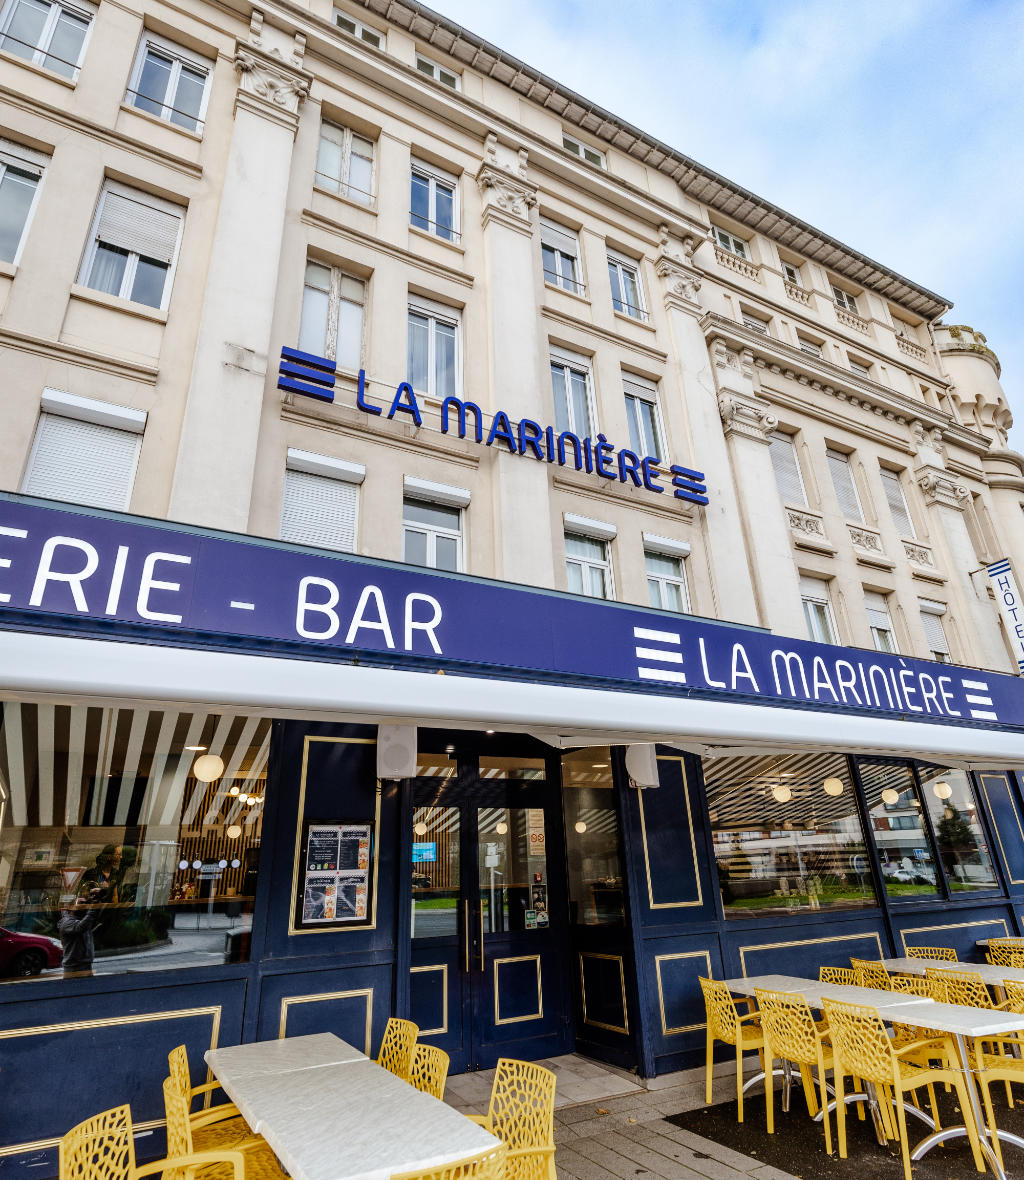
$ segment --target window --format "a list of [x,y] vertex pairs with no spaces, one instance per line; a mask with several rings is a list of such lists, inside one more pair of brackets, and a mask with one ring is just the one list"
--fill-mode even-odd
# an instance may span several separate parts
[[998,884],[986,836],[981,823],[976,794],[965,771],[934,767],[921,768],[921,790],[935,835],[941,862],[951,895],[955,897],[973,891],[995,889]]
[[823,359],[823,344],[798,334],[797,339],[801,351],[816,358]]
[[147,31],[143,39],[130,80],[126,98],[127,103],[189,131],[201,133],[206,110],[212,66],[211,62]]
[[362,466],[298,450],[289,450],[285,478],[280,529],[281,540],[347,552],[355,551],[359,496],[359,485],[366,474]]
[[458,313],[452,309],[437,305],[410,303],[408,314],[407,370],[409,381],[415,390],[440,400],[457,395],[461,387]]
[[542,216],[540,224],[544,281],[579,295],[585,294],[581,277],[578,239],[576,233]]
[[648,321],[648,314],[644,306],[643,293],[640,282],[638,264],[621,256],[609,253],[608,264],[614,310],[645,323]]
[[858,314],[855,297],[838,287],[832,284],[832,290],[835,301],[838,307],[842,308],[853,314]]
[[917,330],[915,326],[893,315],[893,324],[897,336],[917,344]]
[[932,659],[941,663],[950,663],[949,647],[942,621],[942,615],[946,613],[947,608],[944,603],[926,599],[918,599],[921,620]]
[[582,143],[577,139],[563,131],[562,141],[564,149],[591,164],[601,168],[605,167],[605,157],[603,153]]
[[556,356],[551,359],[551,368],[555,418],[555,428],[558,433],[569,431],[581,438],[588,437],[593,433],[591,406],[590,371],[586,361],[578,362]]
[[887,895],[891,898],[935,896],[939,890],[931,842],[924,818],[913,771],[907,764],[878,763],[857,759]]
[[608,599],[612,597],[611,572],[607,542],[567,531],[565,537],[566,565],[569,592],[597,598]]
[[794,436],[777,430],[770,437],[770,454],[778,488],[784,503],[801,507],[807,507],[807,497],[797,456]]
[[849,364],[851,371],[859,375],[871,377],[871,366],[852,357],[848,357]]
[[816,910],[846,911],[877,904],[867,854],[867,842],[847,759],[833,754],[706,758],[703,765],[719,887],[727,919],[748,921]]
[[826,448],[826,457],[836,495],[839,502],[840,511],[846,520],[863,523],[864,519],[863,512],[855,485],[849,455],[832,448]]
[[739,257],[744,259],[748,258],[747,244],[744,240],[735,236],[722,228],[714,226],[713,230],[715,239],[718,245]]
[[453,90],[460,90],[460,79],[459,75],[443,67],[436,62],[417,53],[416,58],[416,69]]
[[893,470],[885,468],[880,468],[883,488],[893,521],[900,536],[913,539],[916,535],[903,492],[899,473]]
[[85,253],[80,282],[89,288],[163,310],[169,299],[172,271],[178,248],[184,210],[163,200],[108,180],[102,191],[92,234]]
[[25,494],[115,510],[126,510],[129,506],[146,417],[144,412],[47,389],[43,395],[41,412],[21,489]]
[[866,613],[874,647],[878,651],[895,654],[897,650],[886,596],[880,593],[865,590],[864,595]]
[[334,14],[335,25],[354,37],[379,49],[383,47],[383,35],[375,29],[368,27],[336,8]]
[[350,129],[324,122],[321,127],[315,174],[315,182],[317,186],[369,206],[373,200],[374,145],[372,141],[354,133]]
[[626,413],[629,431],[630,446],[641,458],[649,456],[659,460],[663,452],[657,400],[657,388],[654,383],[633,374],[623,374]]
[[4,140],[0,140],[0,260],[13,263],[17,261],[46,160],[41,154]]
[[309,260],[306,266],[298,349],[312,355],[335,360],[339,368],[359,370],[361,360],[365,283],[337,268]]
[[0,17],[0,48],[69,79],[77,78],[93,13],[92,7],[39,0],[10,0]]
[[762,317],[746,310],[741,310],[741,318],[744,325],[756,332],[763,335],[769,335],[769,326],[770,320]]
[[828,582],[823,579],[807,576],[801,576],[800,585],[804,614],[810,639],[822,643],[835,644],[837,640],[835,626],[830,603]]
[[408,498],[403,500],[403,561],[409,564],[455,572],[462,568],[461,510],[451,506]]
[[410,224],[449,242],[457,242],[460,236],[457,230],[457,177],[413,159],[411,167]]
[[[7,965],[12,976],[58,979],[92,974],[94,964],[104,975],[173,969],[203,967],[247,959],[256,888],[272,721],[187,707],[170,711],[62,703],[41,705],[13,702],[5,704],[0,732],[0,777],[9,796],[3,839],[3,884],[0,888],[0,927],[27,935],[17,963]],[[174,580],[183,566],[157,565]]]
[[785,279],[793,286],[802,287],[800,268],[796,265],[783,260],[782,267]]
[[650,605],[655,608],[680,613],[688,612],[690,608],[688,590],[685,573],[683,559],[679,557],[645,549],[645,559]]
[[562,755],[562,800],[566,839],[570,922],[580,926],[623,926],[625,922],[623,872],[619,849],[619,830],[610,747],[589,747]]

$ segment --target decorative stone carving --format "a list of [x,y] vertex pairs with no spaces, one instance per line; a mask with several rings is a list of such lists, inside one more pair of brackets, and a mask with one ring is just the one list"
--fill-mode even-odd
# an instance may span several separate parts
[[667,225],[662,224],[659,228],[659,251],[655,261],[655,270],[659,277],[665,280],[665,289],[667,302],[676,296],[693,309],[700,307],[698,297],[702,280],[697,270],[688,263],[696,247],[696,241],[691,237],[687,237],[684,242],[682,251],[670,237]]
[[822,519],[811,513],[790,508],[786,508],[790,530],[794,532],[824,538],[825,533]]
[[770,435],[778,427],[778,419],[771,411],[771,404],[759,398],[745,396],[733,391],[719,393],[718,403],[726,437],[736,434],[768,445]]
[[916,543],[904,540],[903,545],[906,556],[909,561],[919,566],[934,567],[934,559],[931,550],[926,546]]
[[236,47],[234,65],[240,76],[240,85],[236,103],[248,100],[246,105],[265,114],[272,113],[274,117],[291,116],[289,122],[296,123],[299,108],[309,93],[312,75],[296,66],[286,62],[277,49],[268,53],[254,45],[240,45]]
[[914,420],[911,424],[911,432],[915,447],[919,454],[927,450],[941,455],[942,451],[943,435],[941,428],[935,427],[929,429],[919,420]]
[[872,531],[864,528],[847,524],[852,543],[857,547],[872,552],[880,554],[884,552],[880,536]]
[[960,484],[946,471],[932,467],[919,469],[915,476],[928,506],[939,505],[963,511],[971,497],[968,488]]
[[760,266],[740,257],[725,249],[716,242],[715,247],[715,255],[718,262],[723,266],[733,270],[753,280],[760,282]]
[[517,228],[528,228],[529,211],[537,202],[537,186],[527,180],[528,153],[523,147],[516,153],[514,166],[499,159],[499,146],[496,133],[491,132],[485,137],[484,150],[484,161],[476,177],[477,184],[485,199],[484,222],[497,210],[526,224]]

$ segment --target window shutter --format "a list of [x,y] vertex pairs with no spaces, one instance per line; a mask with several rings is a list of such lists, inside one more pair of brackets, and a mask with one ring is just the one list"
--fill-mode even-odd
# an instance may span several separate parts
[[832,479],[841,510],[845,519],[863,523],[863,514],[856,491],[848,455],[832,449],[826,449],[826,456]]
[[912,538],[916,536],[903,493],[899,473],[882,467],[880,471],[885,494],[893,520],[901,536]]
[[770,453],[780,494],[784,503],[806,507],[807,501],[792,436],[781,432],[774,432],[770,438]]
[[103,196],[103,207],[96,234],[100,241],[161,262],[169,264],[173,258],[181,220],[180,214],[172,213],[140,200],[108,189]]
[[944,604],[927,600],[919,599],[920,614],[928,645],[929,651],[949,655],[949,648],[940,616],[945,612],[946,608]]
[[286,470],[280,534],[282,540],[349,552],[354,551],[358,503],[358,486],[345,481],[299,471]]
[[578,256],[578,239],[572,231],[558,225],[542,217],[540,222],[542,244],[558,251],[564,255],[575,258]]
[[51,414],[43,413],[40,418],[28,472],[22,490],[27,494],[109,509],[122,510],[127,509],[134,479],[141,434]]
[[800,578],[800,592],[802,597],[820,602],[829,602],[828,583],[824,579],[803,575]]
[[652,403],[657,403],[657,384],[635,374],[623,373],[623,387],[626,395],[634,396]]
[[866,613],[869,626],[887,631],[892,631],[892,624],[885,596],[877,592],[865,591],[864,596]]

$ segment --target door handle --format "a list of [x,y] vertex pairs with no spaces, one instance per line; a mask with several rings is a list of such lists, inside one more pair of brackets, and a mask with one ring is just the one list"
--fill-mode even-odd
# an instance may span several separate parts
[[484,925],[482,901],[479,908],[479,971],[485,972]]
[[463,971],[468,974],[470,970],[470,913],[469,908],[470,902],[467,900],[463,902],[464,949],[463,962]]

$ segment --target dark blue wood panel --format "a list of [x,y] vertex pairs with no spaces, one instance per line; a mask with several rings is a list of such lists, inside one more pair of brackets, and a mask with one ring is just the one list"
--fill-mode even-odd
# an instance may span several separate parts
[[497,993],[494,1004],[497,1022],[504,1023],[539,1019],[543,1005],[542,993],[543,989],[542,962],[538,954],[493,960],[493,978]]
[[1017,932],[1011,908],[1007,904],[981,907],[946,907],[899,915],[894,922],[897,952],[902,955],[906,947],[923,946],[948,947],[956,950],[960,960],[966,962],[985,960],[976,947],[977,940],[993,937],[1015,936]]
[[621,955],[584,951],[579,954],[580,981],[581,985],[583,1023],[610,1032],[627,1035],[629,1031],[628,1008],[626,993],[625,964]]
[[842,923],[824,915],[817,919],[807,919],[797,926],[767,927],[754,923],[739,930],[727,930],[724,936],[726,974],[748,976],[777,973],[816,979],[820,965],[850,966],[850,957],[877,959],[890,956],[888,937],[881,922]]
[[1011,889],[1016,892],[1024,891],[1024,822],[1021,815],[1020,801],[1009,774],[983,772],[978,775],[984,802],[987,806],[999,850]]
[[412,967],[410,985],[410,1018],[419,1028],[421,1037],[437,1038],[445,1035],[450,1027],[449,965],[446,961]]

